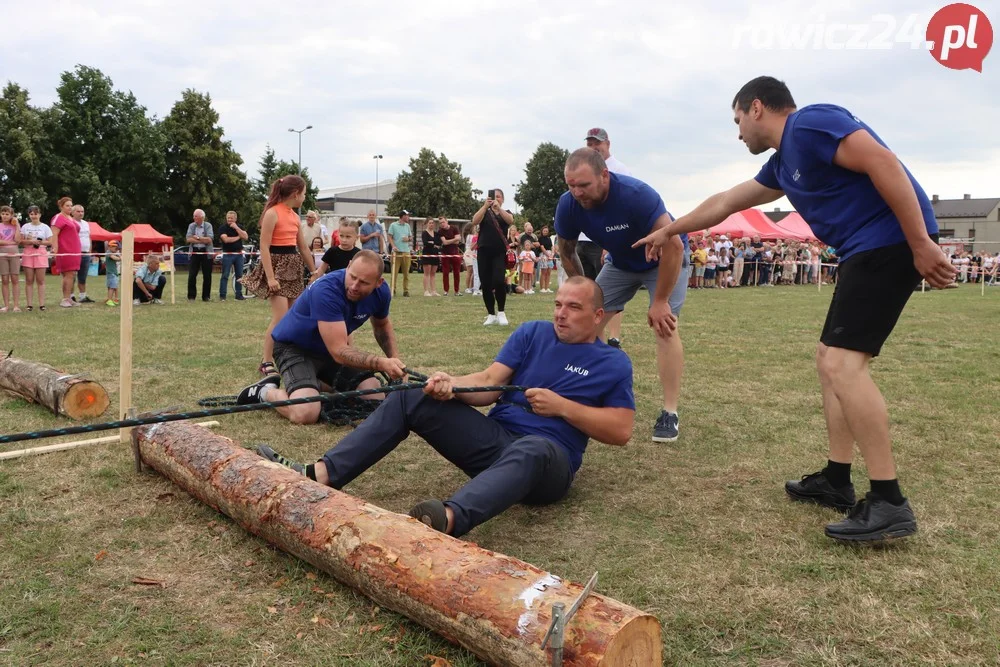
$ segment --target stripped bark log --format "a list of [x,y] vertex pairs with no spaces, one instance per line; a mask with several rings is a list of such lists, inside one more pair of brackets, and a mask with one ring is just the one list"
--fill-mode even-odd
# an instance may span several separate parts
[[[563,580],[530,564],[437,532],[411,518],[388,511],[312,481],[234,444],[231,440],[182,422],[139,427],[132,432],[144,462],[197,498],[234,519],[246,529],[324,571],[387,608],[395,610],[498,666],[550,665],[550,658],[540,645],[550,623],[552,603],[561,602],[568,608],[584,589],[580,584]],[[564,662],[567,666],[614,665],[640,667],[661,665],[660,624],[655,617],[610,598],[591,593],[566,628]]]
[[55,414],[65,416],[75,420],[97,417],[103,414],[111,404],[106,390],[99,383],[71,374],[63,373],[48,365],[10,357],[0,361],[0,388],[27,400],[47,407]]

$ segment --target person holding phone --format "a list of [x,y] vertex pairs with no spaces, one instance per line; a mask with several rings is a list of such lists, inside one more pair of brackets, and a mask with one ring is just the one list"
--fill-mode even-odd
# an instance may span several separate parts
[[512,213],[502,208],[504,201],[504,192],[498,188],[489,190],[483,205],[474,214],[470,223],[479,227],[477,251],[477,260],[483,298],[487,313],[484,326],[498,325],[508,326],[509,322],[505,314],[506,293],[505,278],[508,243],[508,231],[514,222]]
[[27,210],[29,222],[21,226],[22,266],[25,274],[26,288],[26,308],[29,312],[33,310],[32,287],[37,284],[37,297],[40,311],[45,312],[45,274],[49,264],[48,248],[52,245],[52,232],[49,226],[41,222],[41,214],[38,206],[32,205]]

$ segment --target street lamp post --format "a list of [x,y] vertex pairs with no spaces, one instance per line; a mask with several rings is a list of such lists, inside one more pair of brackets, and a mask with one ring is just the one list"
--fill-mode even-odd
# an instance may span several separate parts
[[287,129],[289,132],[293,132],[298,134],[298,175],[301,176],[302,170],[302,133],[312,128],[314,126],[308,125],[301,130],[296,130],[292,128]]
[[376,203],[376,218],[379,214],[379,193],[379,160],[383,159],[383,154],[377,154],[372,156],[376,163],[376,181],[375,185]]

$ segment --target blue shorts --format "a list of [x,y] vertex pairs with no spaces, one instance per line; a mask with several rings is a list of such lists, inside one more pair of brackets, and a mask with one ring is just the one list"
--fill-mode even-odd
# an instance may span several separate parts
[[[644,272],[630,272],[618,268],[610,263],[606,263],[596,279],[604,293],[604,307],[606,312],[616,312],[623,311],[626,305],[634,296],[640,286],[645,286],[648,292],[649,304],[652,305],[658,276],[658,267]],[[673,314],[678,317],[686,297],[687,287],[686,279],[689,254],[685,252],[683,263],[677,280],[669,297],[669,304]]]
[[114,274],[106,274],[107,289],[118,289],[119,285],[119,276]]

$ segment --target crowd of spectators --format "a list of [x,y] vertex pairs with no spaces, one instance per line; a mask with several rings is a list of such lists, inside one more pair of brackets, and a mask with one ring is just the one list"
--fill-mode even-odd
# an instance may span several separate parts
[[[317,270],[304,272],[304,285],[324,274],[344,267],[359,249],[370,249],[383,257],[388,271],[395,271],[404,296],[409,296],[409,272],[422,272],[424,297],[483,295],[478,257],[481,222],[454,222],[443,216],[426,218],[418,235],[409,211],[402,211],[399,218],[386,226],[371,210],[364,221],[343,216],[327,226],[317,211],[309,210],[299,225]],[[99,300],[111,308],[119,304],[121,255],[118,241],[105,242],[103,251],[95,252],[84,207],[65,197],[58,201],[59,212],[46,225],[37,206],[29,207],[20,221],[10,206],[0,206],[0,276],[3,298],[0,313],[46,310],[45,275],[48,270],[62,275],[60,307],[69,308],[96,302],[87,292],[87,280],[97,275],[96,267],[104,267],[107,295]],[[837,251],[818,243],[787,240],[764,241],[758,236],[738,238],[708,234],[691,238],[687,281],[691,289],[721,289],[757,286],[835,284],[837,276]],[[213,264],[222,264],[217,299],[226,301],[231,285],[238,302],[255,296],[244,291],[242,279],[252,257],[244,250],[250,235],[239,223],[236,212],[230,210],[216,232],[201,209],[195,209],[186,236],[190,252],[187,298],[194,302],[201,274],[201,300],[212,301]],[[502,290],[505,295],[554,293],[553,273],[561,274],[557,245],[548,224],[537,231],[529,221],[520,227],[512,221],[504,226],[504,248],[489,251],[502,259]],[[959,283],[997,283],[1000,253],[955,249],[950,256]],[[134,304],[162,303],[160,257],[151,257],[156,267],[144,261],[137,270]],[[20,291],[21,273],[25,283],[23,308]]]

